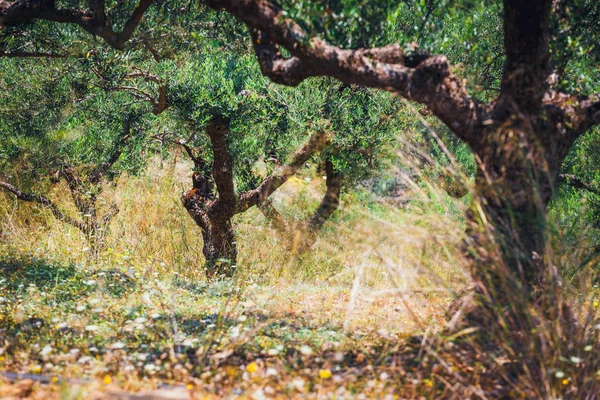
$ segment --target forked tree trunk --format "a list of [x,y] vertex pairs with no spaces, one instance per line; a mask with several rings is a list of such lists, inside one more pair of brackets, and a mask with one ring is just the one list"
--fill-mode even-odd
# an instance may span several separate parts
[[[208,279],[212,280],[223,276],[228,277],[232,276],[237,259],[237,251],[235,237],[231,219],[235,214],[235,208],[237,199],[234,189],[232,165],[226,139],[229,121],[218,116],[210,121],[206,128],[206,133],[212,143],[213,157],[213,164],[211,169],[202,158],[194,154],[194,149],[182,143],[177,143],[184,147],[194,162],[196,170],[193,175],[193,189],[183,194],[181,201],[191,217],[201,229],[203,241],[204,268]],[[215,185],[217,190],[217,197],[213,192]]]
[[[211,142],[213,154],[213,163],[212,168],[189,146],[184,143],[176,141],[175,143],[183,147],[194,162],[196,171],[193,175],[193,189],[184,193],[181,199],[184,206],[197,225],[201,228],[203,239],[203,254],[205,258],[205,268],[209,281],[222,276],[229,277],[233,275],[237,259],[237,250],[236,237],[231,220],[234,215],[244,212],[254,206],[261,206],[275,190],[280,187],[303,166],[313,153],[322,149],[329,139],[325,132],[316,132],[310,138],[294,155],[291,162],[279,168],[262,182],[256,189],[237,194],[234,188],[232,162],[226,139],[228,132],[228,120],[217,116],[206,126],[206,132]],[[216,185],[216,197],[214,191]]]

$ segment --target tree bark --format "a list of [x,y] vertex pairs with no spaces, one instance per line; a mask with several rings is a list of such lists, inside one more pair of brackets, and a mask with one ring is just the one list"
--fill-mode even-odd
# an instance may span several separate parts
[[[488,276],[493,271],[506,276],[499,263],[504,263],[520,284],[524,290],[529,290],[542,283],[548,262],[546,244],[546,210],[553,188],[555,171],[550,170],[542,148],[535,144],[530,143],[534,133],[511,123],[506,126],[493,128],[495,141],[486,145],[477,155],[479,163],[475,181],[476,189],[479,199],[475,199],[479,213],[469,212],[470,227],[466,230],[472,243],[478,251],[478,258],[475,264],[474,277]],[[500,251],[501,259],[490,258],[490,244]],[[487,239],[492,241],[485,243],[479,231],[483,228],[488,234]]]
[[212,280],[221,276],[225,276],[229,277],[233,275],[237,261],[237,248],[235,232],[230,219],[222,220],[221,219],[211,220],[208,231],[203,231],[204,246],[203,247],[203,254],[205,258],[205,268],[207,272],[207,279]]
[[208,279],[213,280],[223,276],[228,277],[232,276],[234,272],[234,267],[237,261],[237,251],[235,233],[231,221],[231,217],[227,218],[213,214],[211,206],[212,202],[218,201],[218,199],[212,200],[208,199],[199,189],[195,188],[183,194],[182,199],[183,205],[197,225],[200,227],[203,240],[203,247],[202,251],[205,259],[204,267]]
[[14,1],[0,0],[0,27],[22,25],[37,20],[44,20],[62,23],[76,24],[92,35],[100,37],[109,45],[117,49],[123,49],[133,34],[148,8],[152,5],[153,0],[140,0],[130,17],[124,24],[121,32],[114,31],[110,22],[106,17],[104,0],[90,1],[90,10],[71,8],[58,8],[55,2],[51,0],[20,0]]
[[[207,164],[200,156],[194,154],[195,149],[181,142],[175,142],[183,147],[194,162],[196,170],[192,176],[193,188],[182,195],[182,203],[192,218],[201,229],[203,240],[203,254],[205,258],[204,268],[209,280],[232,276],[237,260],[237,252],[236,241],[231,219],[235,214],[237,199],[235,191],[231,158],[227,143],[227,135],[229,131],[229,121],[221,116],[215,116],[206,126],[205,131],[211,143],[213,154],[213,161],[212,166]],[[216,196],[212,192],[216,187]]]

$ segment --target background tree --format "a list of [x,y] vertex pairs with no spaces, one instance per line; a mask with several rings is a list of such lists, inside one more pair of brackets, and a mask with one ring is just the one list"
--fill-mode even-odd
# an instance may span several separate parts
[[[256,205],[284,232],[295,230],[273,206],[268,198],[312,157],[321,151],[321,161],[326,178],[327,188],[322,201],[306,224],[306,232],[312,238],[338,207],[343,173],[354,182],[376,167],[378,156],[396,132],[388,114],[399,104],[389,96],[387,101],[373,101],[373,93],[347,88],[325,81],[305,85],[300,91],[280,90],[263,79],[249,55],[224,55],[219,49],[209,45],[202,53],[212,55],[201,59],[192,56],[172,74],[169,86],[172,106],[170,110],[171,120],[167,124],[172,133],[154,136],[161,140],[182,146],[194,163],[193,189],[185,193],[182,199],[185,207],[202,230],[207,270],[210,276],[233,273],[229,266],[235,264],[237,251],[231,218]],[[330,141],[329,150],[323,152],[323,146]]]
[[[253,44],[263,73],[279,83],[295,86],[308,77],[328,75],[339,79],[347,84],[355,84],[388,90],[425,105],[457,136],[470,146],[478,160],[477,191],[485,200],[483,215],[471,215],[472,220],[484,219],[493,223],[496,240],[504,244],[502,254],[506,263],[525,286],[535,286],[547,271],[548,261],[543,259],[546,237],[545,220],[546,210],[563,162],[576,139],[598,122],[597,101],[595,95],[583,96],[557,91],[548,85],[548,78],[553,74],[549,41],[553,28],[552,10],[559,11],[561,3],[554,4],[549,0],[538,0],[524,4],[509,0],[502,2],[504,63],[502,75],[497,78],[500,85],[498,95],[492,100],[474,98],[452,70],[447,57],[432,55],[411,45],[404,47],[395,45],[369,49],[347,50],[311,36],[311,32],[284,15],[282,9],[266,1],[223,0],[209,2],[210,7],[219,10],[224,9],[241,20],[252,30]],[[18,1],[2,3],[2,26],[19,26],[28,21],[43,20],[74,24],[103,39],[109,45],[121,50],[153,3],[143,0],[133,7],[116,7],[108,12],[102,1],[90,8],[61,8],[55,4]],[[425,14],[425,20],[436,11],[435,4],[427,4],[412,15]],[[479,254],[480,271],[489,269],[491,261]],[[478,2],[468,2],[467,10],[477,13],[482,10]],[[116,32],[111,26],[120,19],[125,22],[122,31]],[[340,42],[339,37],[325,29],[325,37]],[[397,13],[403,16],[412,14],[400,6]],[[569,7],[576,8],[589,3],[573,2]],[[324,8],[320,15],[328,16],[332,9]],[[475,229],[471,229],[473,240],[479,242]],[[310,26],[311,18],[305,18],[302,25]],[[593,24],[584,24],[584,29],[595,29]],[[575,21],[566,11],[567,21]],[[309,11],[297,14],[313,16]],[[351,3],[344,9],[353,10]]]
[[[99,90],[90,90],[81,83],[82,69],[71,69],[66,72],[64,63],[49,61],[42,63],[26,61],[3,60],[4,71],[12,73],[2,74],[2,84],[16,88],[13,97],[4,97],[0,115],[3,133],[0,143],[0,165],[3,177],[0,187],[16,196],[20,200],[37,203],[48,208],[57,219],[73,226],[81,231],[95,254],[102,248],[108,224],[118,211],[116,204],[99,207],[98,200],[103,190],[103,184],[114,179],[120,171],[127,170],[131,172],[139,169],[141,159],[135,153],[140,151],[139,118],[134,109],[124,110],[122,105],[129,99],[127,95],[110,96]],[[43,193],[61,181],[65,182],[78,216],[72,216]],[[46,73],[51,65],[55,66],[56,76]]]

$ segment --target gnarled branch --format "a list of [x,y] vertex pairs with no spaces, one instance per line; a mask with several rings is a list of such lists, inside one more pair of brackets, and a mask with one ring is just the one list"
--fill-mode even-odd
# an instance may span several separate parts
[[40,19],[62,23],[70,23],[78,25],[91,34],[100,37],[109,45],[117,49],[123,49],[126,43],[131,37],[146,11],[154,0],[140,0],[132,14],[125,24],[121,32],[115,32],[105,17],[103,0],[90,0],[90,10],[84,10],[69,8],[57,8],[54,0],[20,0],[12,2],[5,0],[0,0],[0,27],[7,26],[14,26]]
[[236,213],[240,213],[245,211],[252,206],[259,205],[268,199],[268,197],[280,187],[303,166],[313,154],[321,150],[326,146],[330,139],[326,131],[317,131],[309,139],[293,156],[291,161],[275,171],[273,174],[268,177],[255,189],[242,193],[239,197]]
[[[425,104],[462,139],[468,142],[479,142],[478,129],[481,122],[479,106],[471,98],[460,80],[452,73],[446,57],[437,55],[430,55],[418,52],[405,53],[398,44],[379,48],[348,50],[333,46],[322,40],[308,37],[299,25],[286,18],[280,8],[266,0],[213,0],[208,3],[214,9],[224,9],[242,21],[252,29],[254,46],[263,73],[279,83],[294,86],[310,76],[332,76],[347,84],[356,84],[395,92],[409,99]],[[292,54],[290,58],[284,58],[277,46],[282,46]]]
[[23,201],[37,203],[50,210],[54,217],[61,221],[65,222],[83,231],[86,229],[85,224],[74,219],[65,214],[48,198],[42,195],[37,195],[25,192],[6,182],[0,181],[0,188],[15,195],[18,199]]

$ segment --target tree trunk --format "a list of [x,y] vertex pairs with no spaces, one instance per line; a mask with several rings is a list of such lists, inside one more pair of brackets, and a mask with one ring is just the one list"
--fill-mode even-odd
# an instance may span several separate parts
[[[203,240],[203,254],[205,258],[204,266],[208,279],[212,280],[223,276],[228,277],[232,276],[237,259],[237,250],[235,234],[231,220],[236,212],[237,197],[233,180],[233,171],[231,157],[227,143],[227,135],[229,131],[229,121],[224,117],[217,115],[207,124],[205,131],[211,142],[213,154],[213,161],[212,166],[207,163],[198,155],[194,154],[196,150],[180,142],[176,143],[183,146],[195,165],[195,171],[192,176],[193,188],[184,194],[181,199],[184,206],[192,218],[201,229]],[[214,192],[215,186],[217,197]]]
[[257,205],[268,221],[290,242],[291,249],[296,252],[302,252],[313,246],[316,241],[318,232],[321,230],[324,224],[333,214],[338,209],[343,176],[340,172],[335,170],[333,163],[329,160],[325,161],[326,183],[326,192],[318,207],[308,221],[300,223],[296,225],[289,224],[268,199]]
[[[520,118],[513,115],[510,119],[492,125],[482,131],[483,143],[474,150],[478,161],[478,170],[476,176],[476,191],[480,197],[468,217],[470,224],[466,232],[477,249],[474,275],[486,287],[493,288],[499,279],[518,286],[529,293],[545,281],[545,273],[552,273],[551,263],[547,249],[547,224],[546,217],[547,207],[558,179],[561,164],[567,153],[567,147],[544,143],[543,136],[546,129],[541,123],[533,127],[529,120],[521,114]],[[486,248],[482,240],[485,233],[494,246]],[[498,267],[498,261],[502,261],[510,274],[502,267]],[[484,225],[483,233],[480,225]]]
[[232,276],[235,270],[235,266],[237,261],[237,249],[235,233],[230,219],[220,220],[216,219],[211,221],[207,230],[202,230],[204,243],[203,248],[203,254],[205,258],[205,262],[204,266],[207,272],[207,278],[210,280],[223,276],[228,277]]
[[[184,193],[181,200],[184,206],[194,221],[201,229],[203,241],[203,254],[205,258],[204,267],[206,271],[207,277],[210,280],[223,276],[229,277],[233,275],[234,269],[233,267],[237,261],[237,250],[235,234],[231,221],[233,214],[233,208],[227,208],[225,203],[221,203],[216,199],[209,199],[204,192],[197,188]],[[198,175],[194,174],[195,179]]]
[[313,246],[317,239],[317,235],[325,223],[339,207],[341,187],[343,177],[341,173],[335,170],[333,163],[328,159],[325,164],[326,180],[326,192],[319,205],[305,226],[305,231],[303,239],[300,244],[299,251],[303,251]]
[[[233,179],[233,171],[231,157],[226,138],[229,131],[228,120],[217,115],[209,123],[206,128],[206,133],[211,142],[213,153],[213,166],[208,165],[199,155],[195,154],[196,150],[182,142],[175,142],[183,147],[194,162],[196,170],[193,175],[193,188],[184,194],[181,199],[184,206],[192,218],[201,229],[204,243],[203,252],[206,261],[205,266],[209,280],[222,276],[232,276],[237,262],[237,250],[235,233],[231,221],[234,215],[241,213],[254,206],[273,216],[278,215],[284,225],[283,219],[268,200],[269,196],[282,185],[301,168],[314,152],[321,150],[329,142],[329,135],[324,131],[315,132],[310,138],[293,156],[291,162],[279,168],[255,189],[236,195]],[[217,197],[214,192],[215,186]]]

